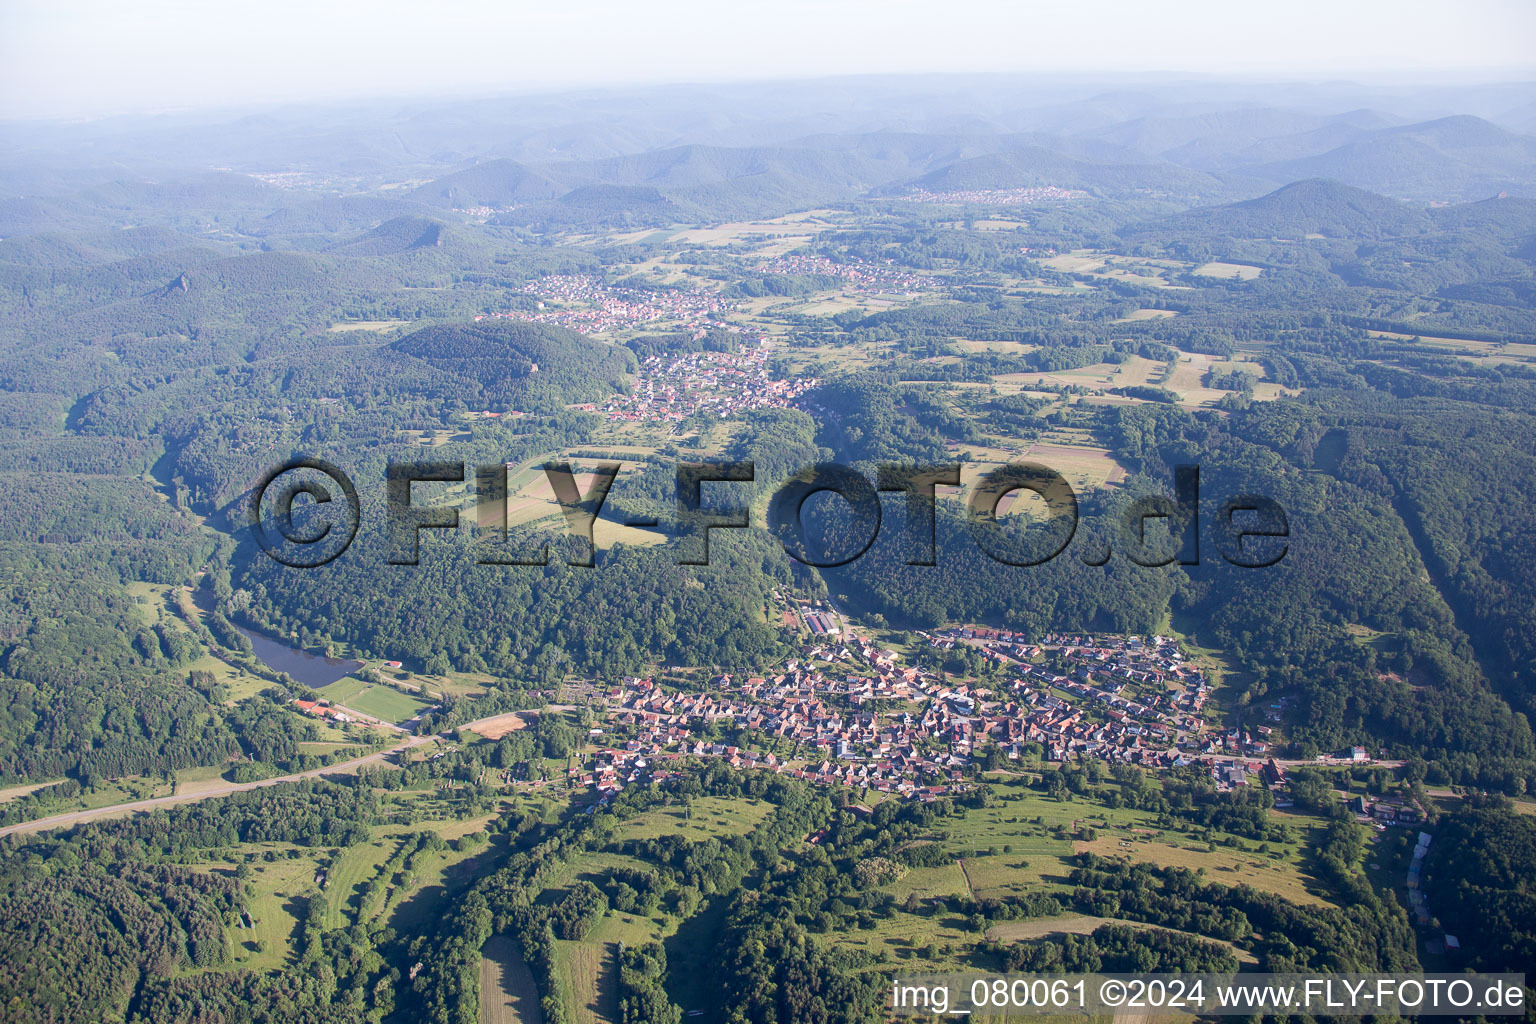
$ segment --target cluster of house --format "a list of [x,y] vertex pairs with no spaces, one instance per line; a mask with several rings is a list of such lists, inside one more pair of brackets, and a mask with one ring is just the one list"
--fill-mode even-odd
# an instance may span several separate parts
[[1184,766],[1190,753],[1209,755],[1265,754],[1268,750],[1267,727],[1258,736],[1236,728],[1225,733],[1208,730],[1203,713],[1211,688],[1200,668],[1186,663],[1176,641],[1169,637],[1099,636],[1084,634],[1049,634],[1039,643],[1024,635],[1006,631],[961,626],[929,635],[928,643],[943,650],[967,643],[1011,670],[1010,689],[1032,709],[1026,740],[1043,744],[1052,759],[1065,760],[1078,755],[1135,763],[1166,762],[1157,766]]
[[[965,789],[964,771],[977,753],[994,747],[1000,760],[1020,759],[1026,744],[1038,744],[1054,762],[1090,757],[1149,768],[1209,767],[1222,785],[1245,784],[1249,771],[1283,782],[1284,772],[1272,758],[1266,767],[1211,755],[1250,753],[1260,741],[1244,730],[1209,731],[1200,715],[1210,688],[1199,670],[1186,664],[1172,638],[1049,636],[1039,643],[1008,632],[961,627],[925,636],[937,648],[967,642],[1012,665],[1008,681],[995,688],[948,682],[934,673],[898,664],[897,656],[854,632],[840,635],[828,631],[826,613],[800,611],[814,635],[778,675],[740,679],[719,675],[706,692],[669,692],[648,679],[632,678],[595,694],[608,720],[631,738],[598,760],[614,768],[611,776],[592,775],[589,785],[605,782],[621,787],[633,774],[673,756],[717,756],[738,767],[759,767],[815,782],[833,783],[930,800]],[[699,735],[714,723],[745,731],[777,753],[710,742]]]
[[[534,310],[521,310],[477,315],[474,319],[500,318],[551,324],[594,335],[663,320],[679,329],[716,329],[721,326],[711,315],[735,309],[735,304],[711,290],[692,288],[644,290],[613,286],[592,275],[557,274],[542,277],[524,286],[522,291],[540,300]],[[546,302],[559,304],[557,308],[546,308]]]
[[804,276],[809,275],[838,278],[846,290],[855,294],[899,293],[910,294],[936,287],[936,280],[895,265],[891,260],[883,264],[860,260],[837,262],[823,256],[804,254],[786,254],[752,266],[756,273]]
[[[812,635],[776,675],[739,678],[716,676],[706,692],[669,691],[650,679],[632,678],[587,693],[609,724],[627,737],[572,773],[571,780],[608,795],[682,757],[717,757],[733,767],[763,769],[820,784],[836,784],[928,801],[966,790],[965,771],[980,754],[995,764],[1020,759],[1026,745],[1036,745],[1049,761],[1068,762],[1090,758],[1149,770],[1190,769],[1209,773],[1219,790],[1236,789],[1256,779],[1277,793],[1276,807],[1288,807],[1286,769],[1270,751],[1270,728],[1214,727],[1202,714],[1212,688],[1199,668],[1186,662],[1175,639],[1161,636],[1047,635],[1039,641],[1011,631],[959,626],[921,635],[932,648],[949,649],[965,643],[1008,668],[1001,682],[987,685],[948,682],[942,675],[899,663],[899,657],[853,630],[837,633],[834,614],[819,607],[794,607]],[[1412,826],[1424,821],[1424,810],[1409,799],[1355,800],[1356,813],[1382,824]],[[744,747],[706,738],[715,724],[746,735]],[[1356,748],[1327,760],[1369,761],[1366,751]]]
[[681,757],[676,753],[661,753],[648,756],[631,751],[605,749],[597,752],[589,766],[585,765],[568,769],[568,778],[574,784],[593,789],[601,796],[606,797],[618,792],[626,785],[643,779],[664,777],[662,763]]
[[[734,767],[759,767],[815,782],[842,784],[931,800],[964,788],[961,779],[970,754],[945,740],[952,713],[935,699],[955,692],[915,669],[896,667],[893,654],[855,643],[855,648],[878,675],[830,675],[814,666],[813,660],[854,659],[854,650],[809,648],[805,660],[790,660],[781,674],[737,680],[728,675],[717,677],[707,693],[669,693],[646,679],[630,679],[600,695],[607,705],[607,718],[632,734],[622,753],[654,762],[668,753],[721,757]],[[697,726],[713,723],[749,730],[784,753],[777,754],[699,739]],[[885,715],[873,708],[878,700],[903,705],[927,702],[926,709]]]
[[803,377],[779,381],[769,375],[766,361],[772,343],[764,336],[737,352],[708,351],[650,356],[641,363],[635,387],[629,395],[617,395],[599,408],[613,421],[676,422],[700,412],[709,412],[724,418],[755,408],[786,408],[819,383],[819,378]]
[[352,716],[328,704],[320,702],[300,699],[293,702],[294,706],[302,712],[318,717],[341,723],[348,723],[356,720]]
[[900,198],[915,202],[941,204],[968,204],[1005,206],[1018,205],[1030,205],[1048,202],[1059,202],[1087,198],[1088,192],[1047,185],[1041,186],[995,189],[930,190],[920,187],[916,187]]

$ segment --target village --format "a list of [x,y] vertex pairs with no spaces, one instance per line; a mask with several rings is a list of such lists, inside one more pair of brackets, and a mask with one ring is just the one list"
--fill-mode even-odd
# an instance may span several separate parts
[[[818,377],[777,379],[769,373],[768,358],[774,340],[768,335],[720,318],[737,305],[706,289],[678,288],[647,290],[611,286],[592,275],[547,275],[524,286],[523,291],[540,299],[535,309],[476,314],[474,320],[505,319],[556,325],[595,336],[652,324],[690,337],[696,342],[712,334],[731,337],[731,351],[710,347],[697,351],[662,352],[641,358],[632,391],[600,403],[577,403],[568,408],[598,413],[617,423],[677,423],[704,412],[724,419],[757,408],[786,408],[821,383]],[[483,410],[466,414],[472,418],[520,418],[524,412]],[[915,275],[897,274],[902,281]]]
[[681,330],[707,330],[730,329],[713,315],[734,310],[737,304],[713,291],[697,288],[635,289],[612,285],[590,274],[550,274],[526,284],[521,291],[539,300],[533,310],[520,309],[476,315],[475,321],[498,318],[556,325],[591,335],[600,335],[658,321],[667,321],[670,327]]
[[1091,759],[1156,771],[1184,769],[1207,772],[1219,791],[1255,784],[1283,787],[1287,770],[1271,751],[1271,727],[1222,727],[1207,712],[1212,686],[1202,670],[1186,661],[1175,639],[1159,636],[1048,635],[1037,642],[1009,631],[960,626],[917,635],[935,650],[969,644],[999,666],[998,682],[948,681],[943,674],[909,665],[851,629],[844,631],[834,608],[824,606],[796,609],[811,634],[777,674],[740,678],[716,675],[704,693],[668,690],[651,679],[633,678],[589,692],[599,722],[588,738],[598,751],[587,761],[570,769],[570,782],[605,797],[683,757],[716,757],[737,768],[761,768],[812,782],[929,801],[969,790],[978,770],[1006,769],[1018,761],[1068,763]]
[[604,412],[611,421],[652,423],[680,421],[702,412],[725,418],[753,409],[787,407],[821,382],[818,378],[773,379],[766,364],[772,342],[764,335],[736,352],[707,351],[653,355],[642,361],[632,393],[616,396],[592,410]]
[[1087,198],[1088,192],[1047,185],[1000,189],[969,189],[932,191],[919,187],[899,198],[909,201],[936,204],[970,204],[1008,206],[1015,205],[1031,205],[1044,202],[1059,202]]

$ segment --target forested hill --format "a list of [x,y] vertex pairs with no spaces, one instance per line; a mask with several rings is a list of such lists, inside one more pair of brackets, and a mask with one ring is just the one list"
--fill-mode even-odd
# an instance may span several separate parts
[[439,178],[417,188],[410,193],[411,199],[436,206],[462,208],[481,206],[495,206],[556,198],[568,189],[514,161],[503,159],[489,161]]
[[1532,184],[1532,168],[1536,166],[1536,139],[1511,132],[1476,116],[1458,115],[1421,123],[1384,128],[1321,154],[1251,167],[1250,172],[1278,181],[1319,175],[1344,180],[1363,187],[1408,198],[1476,198],[1506,192],[1529,196]]
[[1164,242],[1187,238],[1270,240],[1347,240],[1358,243],[1384,239],[1470,233],[1525,249],[1536,237],[1536,200],[1505,196],[1447,206],[1428,206],[1394,199],[1328,179],[1306,179],[1292,183],[1261,197],[1220,206],[1199,208],[1162,218],[1128,225],[1117,231],[1121,238],[1134,242],[1155,239]]
[[[1256,285],[1270,309],[1290,306],[1309,289],[1341,285],[1433,297],[1438,303],[1382,296],[1379,302],[1354,304],[1356,314],[1374,309],[1372,328],[1390,319],[1395,325],[1384,329],[1433,334],[1425,319],[1453,300],[1482,307],[1455,330],[1479,330],[1478,337],[1527,337],[1534,333],[1529,298],[1536,280],[1529,257],[1536,248],[1536,200],[1507,196],[1448,206],[1430,206],[1400,201],[1327,180],[1298,181],[1257,199],[1227,205],[1202,208],[1121,227],[1117,232],[1124,249],[1144,255],[1163,253],[1193,260],[1226,260],[1264,268],[1265,280]],[[1300,308],[1320,308],[1309,299]]]
[[359,238],[332,246],[332,251],[345,255],[374,256],[392,255],[430,247],[441,248],[449,241],[457,242],[457,237],[443,224],[433,219],[413,216],[398,216],[382,223]]
[[1086,189],[1113,195],[1153,189],[1178,193],[1206,201],[1243,194],[1211,174],[1170,164],[1088,163],[1038,147],[1027,147],[1014,151],[995,153],[959,160],[899,187],[898,192],[917,187],[935,191],[1008,189],[1041,186]]
[[516,402],[535,401],[592,402],[611,394],[621,386],[624,373],[634,362],[629,350],[590,338],[572,330],[543,324],[490,321],[433,326],[412,333],[387,346],[386,351],[398,357],[419,360],[479,384],[487,401]]
[[[1536,198],[1503,197],[1458,149],[1522,153],[1536,122],[1536,86],[1418,99],[1244,85],[1072,85],[983,89],[954,75],[936,98],[901,83],[867,103],[852,86],[691,89],[397,111],[137,135],[129,124],[0,131],[0,829],[81,822],[73,833],[0,836],[0,1023],[474,1024],[497,972],[542,1019],[871,1024],[889,972],[1221,970],[1303,971],[1524,970],[1535,946],[1536,771]],[[868,545],[838,568],[797,563],[780,528],[801,468],[831,461],[880,484],[882,466],[959,466],[931,509],[889,490],[874,528],[830,492],[804,499],[804,540]],[[357,519],[285,475],[260,512],[344,532],[351,545],[310,569],[269,558],[248,525],[256,482],[304,456],[326,460],[356,485]],[[1024,490],[977,518],[965,512],[994,470],[1024,461],[1058,471],[1075,493],[1070,535]],[[460,480],[423,480],[411,507],[445,513],[408,554],[389,516],[391,465],[428,460],[465,469]],[[622,463],[589,535],[551,484],[548,464],[568,461],[591,496],[598,463]],[[705,532],[679,509],[679,466],[750,462],[752,477],[699,485],[699,513],[748,525]],[[268,642],[359,662],[325,683]],[[1403,885],[1420,828],[1435,838],[1415,913]],[[1504,110],[1505,134],[1471,118],[1424,121],[1441,109]],[[1091,935],[1057,934],[1066,913],[1108,921]],[[187,806],[88,823],[168,795]],[[505,490],[482,485],[481,467],[505,467]]]
[[1131,240],[1154,238],[1164,241],[1186,237],[1296,240],[1314,236],[1363,240],[1429,233],[1433,225],[1429,210],[1331,180],[1314,178],[1294,182],[1259,198],[1221,206],[1201,208],[1121,229],[1121,237]]

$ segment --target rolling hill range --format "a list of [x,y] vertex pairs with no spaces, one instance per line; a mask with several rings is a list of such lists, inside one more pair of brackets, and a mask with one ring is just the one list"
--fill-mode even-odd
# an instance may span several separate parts
[[1074,144],[1071,148],[1094,153],[1098,159],[1075,158],[1032,143],[1035,137],[881,133],[814,136],[785,147],[686,146],[599,160],[527,166],[506,160],[492,161],[447,175],[410,192],[411,200],[459,209],[478,207],[503,208],[497,222],[548,229],[651,224],[775,215],[824,203],[903,195],[918,187],[931,190],[998,189],[1046,185],[1085,189],[1107,196],[1137,198],[1154,194],[1194,203],[1252,194],[1252,187],[1167,163],[1136,163],[1136,154],[1102,142]]
[[249,217],[240,223],[240,233],[262,239],[284,239],[302,245],[304,236],[315,236],[331,245],[337,235],[371,230],[389,219],[405,216],[430,217],[441,215],[440,207],[393,196],[358,195],[334,196],[315,199],[304,195],[296,202],[286,203],[274,211]]
[[1231,110],[1217,110],[1179,116],[1152,116],[1133,119],[1095,133],[1094,137],[1146,156],[1208,170],[1248,165],[1267,159],[1272,160],[1316,154],[1361,137],[1374,130],[1399,123],[1396,117],[1369,110],[1355,110],[1332,115],[1281,108],[1249,106]]
[[331,249],[338,235],[362,235],[397,217],[443,218],[446,212],[491,209],[507,227],[545,231],[695,223],[775,215],[819,205],[895,197],[916,188],[940,192],[1055,185],[1122,202],[1160,202],[1131,216],[1249,198],[1296,181],[1322,177],[1404,200],[1451,202],[1536,194],[1536,139],[1529,135],[1532,90],[1518,84],[1433,97],[1407,90],[1371,89],[1340,84],[1272,89],[1176,81],[1144,86],[965,77],[921,85],[899,78],[731,87],[713,98],[667,90],[595,97],[556,96],[447,101],[396,110],[331,110],[303,120],[287,112],[246,113],[213,124],[170,117],[95,127],[89,161],[63,144],[60,132],[34,127],[0,126],[0,135],[30,160],[0,164],[0,236],[121,229],[152,215],[158,223],[213,237],[246,236],[272,248]]
[[1263,265],[1271,282],[1280,272],[1325,273],[1346,284],[1501,306],[1498,320],[1521,334],[1536,333],[1536,321],[1529,312],[1529,298],[1536,290],[1536,200],[1508,197],[1442,207],[1428,207],[1379,195],[1334,181],[1308,178],[1256,199],[1186,212],[1122,227],[1118,233],[1127,246],[1152,246],[1205,258]]
[[590,185],[647,186],[662,188],[689,188],[766,175],[775,175],[854,190],[870,185],[872,168],[859,155],[821,150],[770,147],[726,147],[690,145],[608,158],[526,166],[509,160],[495,160],[447,175],[412,191],[411,198],[440,205],[505,205],[557,198],[577,188]]
[[1432,201],[1462,201],[1486,198],[1503,193],[1536,197],[1536,138],[1510,132],[1482,119],[1463,115],[1417,124],[1385,128],[1320,154],[1247,167],[1247,172],[1281,182],[1311,177],[1326,177],[1396,197]]
[[1032,146],[959,160],[923,176],[884,191],[888,194],[903,194],[917,187],[936,192],[1005,189],[1052,185],[1063,188],[1080,189],[1103,195],[1122,197],[1159,193],[1196,201],[1233,197],[1234,188],[1211,175],[1170,164],[1091,163]]
[[328,251],[343,255],[374,256],[396,255],[422,249],[441,248],[451,239],[457,241],[457,236],[442,222],[428,218],[409,216],[400,216],[392,218],[358,238],[332,246]]
[[282,203],[284,193],[246,175],[227,173],[194,173],[185,171],[165,181],[148,181],[124,178],[62,196],[14,197],[0,201],[0,238],[54,231],[98,231],[149,224],[173,228],[206,227],[214,211],[233,222],[256,213],[268,213]]
[[1438,207],[1428,207],[1384,196],[1334,180],[1308,179],[1289,184],[1263,196],[1221,206],[1196,209],[1159,219],[1128,225],[1117,232],[1127,240],[1189,238],[1271,240],[1346,240],[1354,242],[1448,235],[1477,235],[1529,256],[1536,237],[1536,200],[1510,197]]

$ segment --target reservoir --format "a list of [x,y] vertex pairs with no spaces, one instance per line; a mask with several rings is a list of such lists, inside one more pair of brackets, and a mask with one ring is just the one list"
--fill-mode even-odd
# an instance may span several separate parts
[[249,639],[255,654],[264,664],[275,671],[286,673],[296,681],[311,688],[318,689],[335,682],[362,667],[362,662],[353,660],[329,658],[292,647],[272,637],[237,626],[240,633]]

